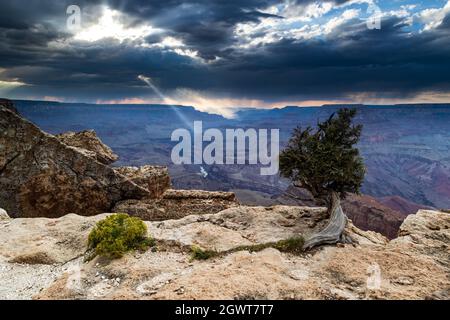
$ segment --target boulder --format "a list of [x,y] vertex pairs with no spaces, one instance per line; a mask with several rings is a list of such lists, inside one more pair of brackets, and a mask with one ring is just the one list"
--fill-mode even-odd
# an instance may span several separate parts
[[94,130],[87,130],[80,132],[69,132],[57,135],[56,134],[56,138],[62,142],[67,145],[75,148],[82,153],[93,158],[102,163],[107,165],[112,163],[118,160],[118,156],[114,154],[112,150],[99,139]]
[[159,198],[166,190],[170,188],[171,184],[169,175],[168,168],[164,166],[157,166],[145,165],[147,166],[135,167],[118,167],[113,169],[117,172],[125,176],[135,183],[143,188],[147,189],[150,193],[150,198]]
[[0,202],[12,217],[58,217],[70,213],[76,213],[82,215],[92,215],[104,212],[109,212],[117,202],[127,199],[138,199],[149,196],[149,192],[103,164],[93,160],[75,148],[67,146],[55,137],[44,132],[28,121],[4,107],[0,107]]
[[120,202],[114,207],[113,211],[118,212],[127,213],[133,216],[137,216],[144,220],[151,221],[157,221],[182,218],[189,215],[196,215],[217,213],[225,209],[238,206],[234,193],[227,192],[215,192],[192,190],[166,190],[160,198],[153,199],[133,200],[127,200]]

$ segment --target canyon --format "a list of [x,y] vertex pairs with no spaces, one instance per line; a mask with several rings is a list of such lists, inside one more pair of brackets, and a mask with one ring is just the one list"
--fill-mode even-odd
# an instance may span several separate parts
[[[368,171],[361,193],[380,199],[387,197],[397,197],[426,208],[450,208],[450,104],[372,106],[366,105],[330,105],[319,107],[290,107],[270,109],[241,109],[230,119],[218,115],[197,111],[193,107],[156,105],[107,105],[73,104],[33,101],[15,101],[16,107],[24,117],[32,121],[45,131],[55,135],[71,131],[95,130],[97,134],[120,158],[113,166],[139,166],[149,164],[168,166],[173,185],[181,190],[194,188],[213,191],[235,191],[242,203],[250,198],[262,205],[273,197],[279,197],[289,186],[289,182],[277,176],[260,176],[260,165],[212,165],[204,164],[176,165],[172,163],[170,155],[175,143],[170,140],[172,132],[177,129],[186,129],[196,121],[202,121],[204,131],[213,128],[218,129],[224,133],[227,128],[279,129],[280,148],[285,146],[295,126],[315,126],[317,122],[327,118],[340,107],[355,107],[358,111],[356,122],[364,126],[361,140],[358,146],[364,159]],[[207,174],[202,175],[201,166]]]
[[[344,233],[353,243],[322,246],[310,251],[298,252],[282,252],[270,244],[298,237],[304,238],[324,228],[328,220],[327,209],[316,206],[313,199],[303,190],[290,187],[272,199],[277,205],[243,205],[233,192],[177,189],[170,180],[170,170],[163,166],[143,164],[139,166],[113,166],[118,156],[92,131],[71,132],[54,135],[45,132],[21,116],[11,103],[1,103],[0,112],[0,255],[0,299],[293,299],[450,299],[449,269],[450,213],[437,210],[419,210],[410,215],[400,212],[416,209],[416,204],[396,198],[383,198],[386,203],[399,209],[395,212],[371,196],[351,194],[342,205],[350,218]],[[114,212],[123,212],[142,218],[156,245],[146,252],[130,252],[120,259],[111,260],[101,257],[88,260],[87,237],[95,224]],[[193,260],[192,246],[217,253],[214,257],[204,260]],[[378,227],[387,237],[373,231],[361,230],[358,225],[366,229]]]

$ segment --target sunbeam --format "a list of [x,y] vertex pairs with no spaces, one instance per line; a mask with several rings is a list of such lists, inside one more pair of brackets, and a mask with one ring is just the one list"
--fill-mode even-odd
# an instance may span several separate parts
[[150,77],[147,77],[143,75],[138,75],[138,79],[142,81],[150,87],[158,97],[162,100],[164,104],[168,105],[176,114],[179,118],[188,128],[192,129],[192,126],[186,117],[173,105],[171,103],[169,99],[154,85]]

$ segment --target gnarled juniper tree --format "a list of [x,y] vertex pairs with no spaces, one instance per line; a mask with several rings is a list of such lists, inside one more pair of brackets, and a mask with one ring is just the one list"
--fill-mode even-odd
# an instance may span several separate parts
[[325,229],[307,239],[303,248],[307,249],[324,243],[335,243],[342,239],[342,234],[347,221],[340,205],[340,199],[345,198],[348,193],[359,193],[365,174],[365,167],[358,150],[354,145],[358,143],[362,130],[362,125],[354,125],[353,120],[356,114],[357,110],[344,108],[333,114],[325,121],[317,124],[316,130],[310,127],[302,128],[296,128],[287,146],[280,154],[280,169],[281,175],[290,179],[295,186],[309,190],[315,199],[319,202],[326,204],[330,212],[330,219]]

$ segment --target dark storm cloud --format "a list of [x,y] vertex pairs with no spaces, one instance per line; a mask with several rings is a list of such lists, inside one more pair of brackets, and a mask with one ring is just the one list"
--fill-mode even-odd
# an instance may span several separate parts
[[[300,98],[331,99],[350,94],[369,93],[384,97],[408,96],[425,90],[449,92],[450,88],[450,19],[448,15],[440,27],[433,30],[411,35],[402,19],[394,16],[383,18],[382,30],[369,30],[364,21],[353,19],[341,25],[328,34],[307,41],[287,37],[272,43],[247,49],[238,46],[240,39],[235,36],[234,29],[238,23],[256,22],[269,15],[261,10],[280,1],[271,0],[215,1],[210,0],[126,1],[115,0],[95,1],[76,1],[91,20],[97,4],[105,4],[127,15],[127,22],[133,25],[148,23],[163,30],[144,39],[150,45],[159,43],[166,35],[182,40],[188,49],[195,50],[206,61],[200,62],[173,52],[135,46],[132,41],[119,42],[108,39],[86,44],[69,42],[71,36],[65,29],[65,8],[74,1],[30,1],[25,2],[9,0],[0,3],[0,68],[6,69],[0,75],[0,80],[20,81],[30,85],[16,90],[20,94],[34,96],[52,95],[81,100],[98,99],[102,100],[146,96],[150,92],[136,77],[140,74],[150,75],[165,92],[182,87],[218,95],[229,95],[236,98],[246,97],[274,101]],[[305,5],[314,1],[297,1]],[[286,19],[275,15],[274,19]]]
[[[155,26],[169,29],[186,43],[194,49],[199,51],[201,57],[208,60],[213,60],[218,56],[226,54],[226,48],[234,42],[233,35],[233,28],[237,23],[248,22],[255,22],[264,17],[281,17],[261,12],[261,10],[271,5],[279,4],[280,0],[192,0],[188,1],[178,0],[161,1],[157,0],[151,1],[140,0],[142,1],[110,0],[109,5],[121,11],[136,17],[144,21],[151,19]],[[315,2],[313,0],[297,0],[291,2],[304,5]],[[351,0],[330,0],[329,3],[341,4]]]
[[254,0],[234,1],[236,0],[222,1],[197,0],[189,1],[174,0],[166,1],[115,1],[113,0],[109,2],[111,6],[138,18],[143,21],[150,19],[155,26],[171,30],[172,34],[183,40],[186,44],[199,52],[201,57],[208,60],[214,60],[216,56],[221,54],[225,48],[233,42],[233,27],[240,22],[256,22],[259,18],[271,16],[259,11],[260,8],[264,8],[276,2],[272,0]]
[[231,82],[236,85],[235,91],[242,87],[241,94],[249,90],[261,95],[267,94],[267,87],[270,87],[270,93],[279,96],[285,96],[308,93],[317,96],[337,97],[340,93],[379,92],[394,96],[409,95],[421,90],[435,89],[448,91],[450,87],[450,33],[425,32],[411,38],[405,30],[401,18],[391,17],[383,20],[383,28],[379,30],[368,30],[364,22],[350,21],[336,30],[325,39],[313,40],[306,42],[297,42],[293,40],[285,40],[268,46],[263,53],[243,55],[227,74]]
[[444,19],[442,23],[438,28],[440,30],[450,30],[450,14],[448,14]]

